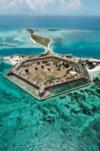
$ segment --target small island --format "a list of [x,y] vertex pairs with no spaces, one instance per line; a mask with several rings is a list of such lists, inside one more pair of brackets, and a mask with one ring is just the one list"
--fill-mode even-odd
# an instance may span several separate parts
[[51,39],[44,37],[40,36],[34,33],[38,30],[28,29],[27,30],[29,33],[31,37],[31,40],[39,44],[45,48],[47,50],[45,51],[50,51],[49,44],[50,46],[51,40]]

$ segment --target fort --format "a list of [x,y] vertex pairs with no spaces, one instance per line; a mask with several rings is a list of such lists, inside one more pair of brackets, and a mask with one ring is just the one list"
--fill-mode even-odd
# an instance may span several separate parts
[[84,63],[79,59],[69,56],[62,55],[56,54],[50,54],[46,53],[48,54],[44,54],[36,56],[32,58],[32,57],[26,60],[26,59],[20,62],[19,62],[13,67],[10,70],[5,77],[22,88],[33,96],[40,100],[63,93],[68,92],[83,86],[87,85],[91,83],[91,79]]

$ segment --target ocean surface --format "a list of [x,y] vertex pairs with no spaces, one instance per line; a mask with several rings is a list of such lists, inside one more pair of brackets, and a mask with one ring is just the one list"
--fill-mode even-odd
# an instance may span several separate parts
[[[0,151],[100,151],[100,86],[93,84],[90,86],[72,92],[68,94],[65,94],[45,100],[44,102],[40,102],[16,86],[3,77],[6,73],[11,67],[11,65],[0,61]],[[100,59],[100,17],[63,17],[65,16],[59,17],[56,16],[52,17],[44,16],[46,17],[18,16],[0,16],[0,57],[9,55],[20,54],[29,54],[33,55],[42,53],[45,50],[40,45],[33,43],[30,39],[29,35],[26,30],[26,28],[33,28],[40,29],[37,34],[47,37],[51,38],[52,40],[50,47],[54,52],[64,54],[72,54],[81,57],[88,57],[96,58]],[[100,71],[94,75],[96,76],[100,76]]]

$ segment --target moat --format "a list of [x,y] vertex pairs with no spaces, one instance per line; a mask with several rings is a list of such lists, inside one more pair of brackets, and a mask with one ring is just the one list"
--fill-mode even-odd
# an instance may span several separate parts
[[18,63],[7,73],[6,78],[25,90],[25,91],[29,93],[33,96],[40,100],[45,99],[49,97],[53,96],[67,92],[69,92],[75,89],[91,84],[92,81],[90,76],[87,70],[86,66],[82,60],[81,62],[81,59],[70,56],[71,55],[66,56],[55,54],[50,54],[46,53],[48,54],[43,54],[29,58],[25,59],[19,63]]

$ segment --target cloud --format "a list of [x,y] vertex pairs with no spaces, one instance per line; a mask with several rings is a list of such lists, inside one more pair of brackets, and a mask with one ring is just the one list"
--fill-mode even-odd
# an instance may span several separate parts
[[0,0],[0,14],[21,14],[25,13],[25,10],[27,13],[27,4],[26,0]]
[[40,10],[41,8],[42,11],[54,2],[54,0],[41,0],[43,1],[39,0],[26,0],[27,3],[30,8],[30,9],[35,10]]
[[9,0],[1,0],[0,3],[0,9],[5,8],[3,9],[16,7],[22,2],[22,0],[18,1],[20,0],[16,1],[18,0],[11,0],[13,1]]
[[63,13],[69,11],[75,11],[81,8],[82,4],[81,4],[80,0],[0,0],[0,13],[3,12],[13,13],[17,14],[15,13],[23,13],[27,12],[31,13],[33,12],[38,14],[38,12],[40,13],[44,13],[44,12],[48,14],[52,14],[53,13],[55,14],[56,12]]
[[72,0],[66,1],[64,0],[60,0],[63,5],[62,6],[63,10],[77,10],[81,8],[82,6],[81,2],[79,1],[81,0]]
[[53,6],[57,5],[56,6],[55,8],[59,10],[57,11],[62,10],[67,11],[72,10],[76,10],[80,8],[81,8],[81,4],[80,0],[27,0],[27,3],[31,10],[41,10],[42,11],[46,9],[53,8]]

